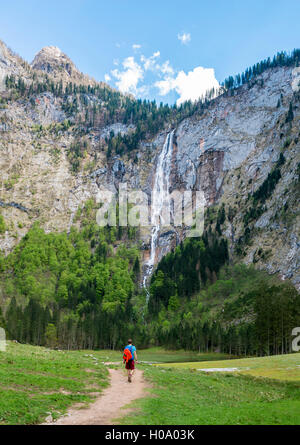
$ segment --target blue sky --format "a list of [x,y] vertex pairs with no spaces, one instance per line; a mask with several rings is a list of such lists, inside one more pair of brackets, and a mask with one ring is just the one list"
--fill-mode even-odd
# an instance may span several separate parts
[[231,0],[183,0],[138,0],[50,0],[20,0],[8,1],[0,0],[0,39],[27,60],[31,61],[36,53],[44,46],[52,45],[57,46],[73,60],[79,69],[99,80],[109,79],[108,83],[124,91],[128,91],[139,97],[172,103],[201,95],[206,89],[224,80],[228,75],[240,72],[248,66],[281,50],[289,51],[300,46],[300,0],[254,0],[250,2]]

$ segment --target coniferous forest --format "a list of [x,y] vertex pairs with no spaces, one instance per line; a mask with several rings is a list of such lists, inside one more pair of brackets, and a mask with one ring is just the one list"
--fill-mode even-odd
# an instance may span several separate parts
[[[254,268],[229,262],[227,241],[216,231],[209,230],[200,238],[191,238],[181,243],[160,261],[151,279],[149,301],[141,286],[140,252],[133,229],[114,227],[101,228],[87,219],[81,230],[72,229],[70,233],[46,233],[36,223],[10,255],[0,257],[1,295],[5,303],[1,318],[10,338],[23,343],[70,349],[120,348],[128,336],[133,336],[140,346],[163,345],[172,349],[181,348],[202,351],[217,351],[240,355],[256,354],[260,355],[290,352],[290,342],[291,330],[300,320],[300,298],[293,286]],[[89,212],[91,203],[82,209],[83,214]]]

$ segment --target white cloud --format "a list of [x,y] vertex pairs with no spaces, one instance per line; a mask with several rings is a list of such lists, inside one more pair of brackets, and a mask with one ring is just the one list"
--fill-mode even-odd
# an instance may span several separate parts
[[215,73],[213,68],[206,68],[199,66],[186,73],[182,70],[178,72],[171,65],[169,59],[160,63],[160,51],[156,51],[151,56],[147,57],[142,54],[138,59],[133,56],[127,57],[121,63],[114,61],[120,64],[108,74],[105,75],[105,81],[113,80],[117,88],[122,92],[131,94],[142,97],[149,97],[154,89],[158,89],[161,96],[165,96],[172,92],[176,92],[179,97],[177,101],[177,106],[188,100],[195,101],[205,96],[206,92],[212,89],[218,90],[220,86],[215,77]]
[[141,45],[139,44],[133,44],[132,46],[133,50],[137,50],[141,48]]
[[200,66],[187,73],[187,74],[183,71],[179,72],[176,77],[167,76],[165,79],[156,82],[155,85],[160,91],[160,95],[164,96],[168,94],[170,91],[175,90],[180,96],[177,102],[177,106],[188,100],[195,101],[204,96],[207,91],[213,88],[217,89],[219,88],[219,84],[215,77],[214,68],[204,68]]
[[177,35],[178,39],[183,43],[181,44],[186,44],[190,42],[191,40],[191,34],[189,33],[183,33],[185,32],[182,33]]
[[137,94],[138,91],[137,86],[139,81],[143,79],[143,70],[141,66],[136,62],[135,63],[134,57],[127,57],[123,62],[124,72],[117,69],[111,71],[111,73],[117,80],[116,85],[121,92],[126,93]]
[[[127,57],[120,65],[118,60],[113,63],[119,67],[110,72],[111,76],[107,74],[104,79],[108,79],[108,76],[114,78],[116,86],[122,93],[130,93],[134,95],[140,94],[138,95],[146,96],[150,94],[150,90],[154,87],[153,82],[153,76],[160,78],[167,76],[174,76],[174,71],[168,60],[161,64],[158,61],[160,55],[160,51],[155,51],[149,58],[142,54],[140,57],[140,61],[137,61],[134,56]],[[147,84],[140,84],[146,75],[152,76],[152,80]]]
[[174,78],[173,78],[170,77],[163,80],[155,82],[155,86],[159,89],[159,93],[161,96],[165,96],[166,95],[172,90],[176,88],[176,83]]
[[161,72],[164,74],[174,75],[174,71],[171,65],[170,64],[169,60],[168,60],[162,64],[160,68],[161,68]]
[[140,59],[144,66],[144,68],[147,72],[147,70],[151,70],[153,71],[159,69],[159,65],[157,64],[156,59],[160,57],[160,51],[157,51],[153,53],[152,56],[148,57],[148,58],[143,55],[141,55]]

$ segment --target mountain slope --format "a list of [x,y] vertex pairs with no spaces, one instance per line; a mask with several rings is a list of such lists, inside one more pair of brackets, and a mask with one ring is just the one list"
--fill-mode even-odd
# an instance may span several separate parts
[[[6,230],[0,233],[0,248],[8,253],[27,232],[34,221],[38,220],[47,232],[69,230],[72,225],[80,226],[80,219],[75,217],[81,207],[90,199],[95,200],[99,190],[108,189],[116,193],[121,182],[127,182],[129,189],[141,189],[150,196],[158,158],[170,128],[175,127],[173,153],[170,176],[170,190],[203,190],[210,209],[209,217],[213,225],[217,224],[217,210],[224,205],[225,218],[217,227],[229,240],[232,260],[252,263],[271,272],[291,279],[296,286],[300,287],[299,258],[299,98],[298,85],[299,69],[293,65],[271,66],[253,77],[237,88],[230,88],[218,97],[203,104],[186,104],[184,109],[157,108],[152,103],[144,104],[114,91],[103,83],[96,83],[80,73],[68,57],[57,48],[46,47],[36,56],[31,66],[0,44],[0,78],[2,90],[0,106],[1,162],[0,204]],[[184,230],[169,228],[161,231],[156,248],[156,262],[184,236]],[[144,246],[144,263],[149,258],[150,230],[143,227],[139,233]],[[268,190],[267,195],[256,199],[255,194],[261,187]],[[285,160],[278,166],[281,152]]]
[[[266,71],[253,82],[233,91],[233,95],[218,97],[205,113],[182,122],[177,131],[177,150],[175,164],[177,177],[176,184],[204,190],[209,204],[225,205],[226,218],[222,227],[223,232],[231,242],[231,252],[237,252],[246,263],[256,263],[272,273],[277,272],[294,280],[295,284],[300,285],[299,278],[299,163],[300,159],[299,128],[300,109],[298,88],[293,90],[294,69],[282,67]],[[275,169],[281,154],[285,159],[280,168],[280,179],[266,199],[253,202],[253,195],[267,179],[268,175]],[[252,208],[259,208],[259,212],[246,216]],[[289,120],[289,108],[293,109],[293,119]]]

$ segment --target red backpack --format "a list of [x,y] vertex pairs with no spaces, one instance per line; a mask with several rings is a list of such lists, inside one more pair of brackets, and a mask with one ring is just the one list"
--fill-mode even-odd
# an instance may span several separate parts
[[131,350],[129,348],[125,348],[124,351],[123,356],[123,360],[126,360],[126,363],[128,363],[128,361],[133,359],[133,356]]

